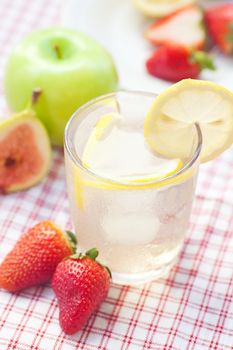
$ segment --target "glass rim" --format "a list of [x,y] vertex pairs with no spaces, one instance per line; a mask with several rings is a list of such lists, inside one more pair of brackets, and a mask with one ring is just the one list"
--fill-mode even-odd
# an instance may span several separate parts
[[71,116],[66,125],[64,135],[64,146],[69,156],[72,159],[73,163],[98,181],[111,183],[113,184],[133,187],[138,188],[143,187],[146,185],[156,185],[174,179],[183,173],[187,170],[196,162],[200,155],[203,141],[202,134],[200,127],[198,123],[194,123],[198,139],[197,146],[190,159],[187,163],[174,173],[161,179],[153,181],[140,181],[140,183],[118,180],[114,178],[102,176],[88,168],[84,165],[81,159],[75,151],[74,153],[72,147],[70,147],[69,138],[70,129],[73,121],[83,112],[96,103],[115,96],[120,93],[123,93],[133,95],[138,95],[156,98],[158,94],[136,90],[130,90],[122,89],[115,92],[110,93],[102,95],[92,99],[85,103],[76,110]]

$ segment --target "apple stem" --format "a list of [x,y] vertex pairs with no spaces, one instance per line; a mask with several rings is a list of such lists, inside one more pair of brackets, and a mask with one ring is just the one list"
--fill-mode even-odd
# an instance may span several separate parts
[[62,57],[60,47],[58,44],[53,44],[53,48],[56,54],[58,59],[61,59]]
[[41,88],[35,88],[32,93],[32,97],[31,100],[32,106],[35,105],[38,100],[39,97],[41,96],[42,92]]

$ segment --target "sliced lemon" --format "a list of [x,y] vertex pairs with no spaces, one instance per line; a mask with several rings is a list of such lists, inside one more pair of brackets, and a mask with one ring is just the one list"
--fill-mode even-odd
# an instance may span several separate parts
[[[87,142],[83,155],[83,162],[84,166],[93,171],[91,164],[94,156],[96,156],[94,153],[98,143],[103,141],[105,137],[109,136],[114,127],[118,126],[123,119],[121,115],[117,113],[113,112],[102,116],[96,124]],[[152,182],[159,181],[168,177],[179,171],[183,165],[182,160],[178,159],[165,160],[161,165],[157,166],[156,167],[152,174],[140,174],[128,177],[129,176],[119,176],[115,177],[110,174],[106,174],[106,171],[102,173],[100,170],[94,170],[99,177],[108,178],[108,177],[113,179],[113,181],[120,182],[137,183]],[[111,152],[110,154],[111,158],[112,156]]]
[[[176,183],[179,183],[184,181],[191,177],[194,174],[191,170],[181,173],[174,178],[171,176],[180,171],[183,165],[182,161],[179,159],[174,159],[169,161],[168,161],[166,165],[159,167],[155,173],[147,177],[138,177],[134,176],[130,177],[122,177],[112,178],[111,180],[97,179],[89,179],[84,181],[85,186],[108,190],[143,190],[160,187]],[[102,174],[97,174],[100,176]]]
[[[183,162],[178,158],[164,161],[164,163],[156,167],[154,171],[150,174],[129,176],[114,176],[106,174],[106,172],[96,171],[95,172],[97,176],[92,176],[91,174],[85,175],[83,171],[76,169],[74,182],[75,188],[75,194],[77,206],[81,209],[84,209],[85,201],[85,189],[90,188],[109,190],[144,190],[182,182],[193,175],[192,171],[186,171],[179,174],[175,177],[171,177],[173,175],[181,170],[183,166]],[[93,170],[91,166],[92,160],[97,143],[103,141],[110,133],[113,127],[114,127],[122,120],[122,116],[117,113],[110,113],[103,116],[94,127],[83,153],[83,165],[91,171]]]
[[84,209],[83,186],[83,181],[80,169],[76,168],[75,167],[74,182],[74,189],[75,193],[76,203],[79,209]]
[[82,160],[85,167],[89,168],[89,163],[92,157],[93,152],[96,146],[97,142],[102,140],[109,134],[111,130],[121,119],[121,115],[117,113],[113,112],[102,116],[95,126],[87,142],[83,155]]
[[176,160],[173,164],[174,166],[172,171],[171,167],[168,174],[162,173],[159,176],[158,172],[154,177],[131,179],[133,178],[125,178],[123,181],[127,183],[117,183],[112,181],[116,180],[123,180],[121,179],[105,180],[94,179],[87,178],[89,179],[84,179],[81,175],[79,169],[76,169],[75,177],[74,181],[75,187],[75,195],[77,207],[82,210],[85,208],[85,201],[84,199],[85,195],[84,188],[91,188],[111,191],[115,191],[120,190],[120,191],[141,190],[149,190],[153,188],[159,188],[163,186],[167,186],[181,183],[188,180],[195,175],[195,171],[190,168],[184,172],[182,172],[174,178],[172,176],[181,169],[183,164],[180,160]]
[[182,161],[179,159],[173,159],[167,161],[163,164],[157,167],[155,172],[154,173],[147,176],[139,176],[123,177],[119,177],[115,180],[131,183],[139,183],[137,184],[143,183],[147,183],[151,182],[159,181],[173,175],[181,169],[183,165]]
[[178,157],[182,159],[190,156],[193,148],[195,135],[194,130],[195,123],[199,124],[202,133],[203,141],[203,146],[201,154],[201,162],[206,162],[216,157],[232,145],[233,141],[233,94],[229,91],[221,86],[212,82],[198,80],[186,79],[168,88],[156,98],[149,111],[146,117],[144,125],[144,131],[145,139],[153,150],[159,154],[166,157]]
[[186,5],[191,4],[197,2],[194,0],[133,0],[135,4],[136,7],[145,15],[151,17],[161,17],[169,14],[172,12],[177,10],[182,7]]
[[[88,140],[82,157],[83,165],[87,168],[89,168],[89,162],[91,158],[95,148],[98,141],[100,141],[106,137],[108,133],[115,124],[117,122],[120,120],[120,115],[117,113],[112,112],[112,113],[107,114],[100,118],[100,119],[95,126]],[[84,181],[81,170],[77,168],[75,171],[75,175],[74,184],[76,201],[78,208],[83,209],[84,207],[84,194],[83,194],[85,182]]]

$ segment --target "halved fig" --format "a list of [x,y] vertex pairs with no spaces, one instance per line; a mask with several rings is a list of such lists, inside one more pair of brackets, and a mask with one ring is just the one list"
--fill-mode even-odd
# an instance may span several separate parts
[[0,192],[5,193],[22,190],[30,187],[41,181],[47,173],[50,167],[51,159],[51,148],[49,138],[46,130],[41,122],[37,119],[33,110],[26,110],[0,122]]

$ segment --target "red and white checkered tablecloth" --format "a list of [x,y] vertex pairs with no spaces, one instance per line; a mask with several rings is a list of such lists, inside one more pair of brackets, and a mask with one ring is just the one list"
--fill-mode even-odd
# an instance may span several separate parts
[[[188,235],[177,265],[173,268],[168,277],[141,287],[133,287],[112,285],[108,297],[81,332],[73,336],[66,336],[61,330],[58,323],[58,310],[57,303],[50,285],[29,289],[17,294],[10,294],[0,289],[0,350],[56,350],[60,349],[111,350],[136,350],[143,349],[162,350],[200,350],[205,349],[226,350],[233,349],[233,147],[217,160],[201,167],[196,197],[192,213]],[[47,179],[40,185],[25,192],[0,197],[0,262],[24,230],[41,220],[49,218],[66,227],[70,227],[62,151],[54,150],[53,159],[53,166]],[[0,0],[0,80],[2,81],[5,61],[12,47],[26,34],[32,30],[58,23],[63,0]],[[1,86],[0,107],[4,114],[6,109]]]

